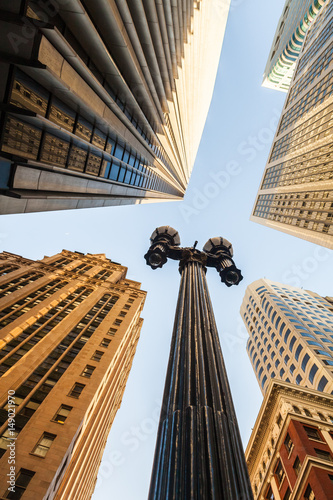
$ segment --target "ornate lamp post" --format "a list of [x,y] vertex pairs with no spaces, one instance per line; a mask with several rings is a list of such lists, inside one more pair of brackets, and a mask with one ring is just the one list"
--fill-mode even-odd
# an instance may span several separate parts
[[153,270],[162,267],[169,258],[180,261],[181,280],[162,405],[149,496],[149,500],[249,500],[253,498],[236,418],[206,280],[206,267],[215,267],[226,286],[237,285],[243,278],[232,259],[232,245],[221,237],[209,239],[201,252],[194,248],[181,248],[178,232],[167,225],[156,229],[151,236],[151,245],[144,258]]

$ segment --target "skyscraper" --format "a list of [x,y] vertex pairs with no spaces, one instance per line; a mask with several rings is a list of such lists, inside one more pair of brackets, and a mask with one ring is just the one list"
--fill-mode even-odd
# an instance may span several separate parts
[[247,343],[247,351],[261,390],[264,394],[269,384],[270,379],[276,378],[305,387],[333,394],[333,303],[331,299],[324,298],[315,293],[286,285],[279,284],[266,279],[260,279],[248,286],[245,295],[241,308],[241,314],[250,337]]
[[[126,279],[126,268],[106,258],[104,254],[86,255],[76,252],[63,251],[56,255],[33,261],[5,252],[0,255],[0,324],[1,328],[0,349],[0,395],[1,399],[0,416],[0,497],[18,499],[23,494],[25,499],[89,499],[94,489],[98,469],[109,431],[122,398],[136,348],[142,324],[140,316],[146,293],[140,290],[140,283]],[[14,485],[15,491],[7,489]]]
[[68,0],[46,1],[18,0],[2,2],[0,21],[2,53],[0,89],[1,108],[0,125],[2,132],[0,140],[0,213],[17,213],[178,200],[183,198],[190,177],[211,99],[230,4],[230,0],[180,1],[116,0],[112,2]]
[[275,380],[270,383],[252,433],[245,453],[252,487],[255,500],[286,500],[290,499],[299,500],[329,500],[332,496],[333,472],[333,396],[328,394],[297,386],[284,382]]
[[265,396],[245,452],[253,493],[256,500],[329,499],[332,491],[333,473],[333,313],[333,300],[328,297],[324,298],[315,293],[273,282],[266,279],[260,279],[248,286],[241,308],[241,313],[250,337],[247,344],[247,351],[260,387]]
[[333,44],[333,2],[326,2],[309,28],[284,107],[253,209],[251,220],[264,225],[333,249],[333,145],[332,138],[333,72],[332,50]]
[[264,73],[263,87],[275,89],[286,92],[288,91],[295,68],[298,57],[302,47],[307,30],[324,4],[328,0],[286,0],[281,17],[280,17]]

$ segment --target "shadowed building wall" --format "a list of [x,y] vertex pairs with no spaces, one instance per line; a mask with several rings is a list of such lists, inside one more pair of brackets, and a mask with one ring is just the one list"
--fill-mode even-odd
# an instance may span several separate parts
[[52,1],[6,0],[0,5],[1,53],[0,72],[1,126],[0,149],[0,213],[17,213],[181,200],[188,184],[211,100],[229,7],[230,0],[181,1],[115,0],[61,0]]

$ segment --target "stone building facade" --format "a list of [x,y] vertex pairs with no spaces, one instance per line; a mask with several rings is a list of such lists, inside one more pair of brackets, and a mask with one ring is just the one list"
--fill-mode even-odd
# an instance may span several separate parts
[[[106,258],[104,254],[93,255],[64,251],[36,262],[4,251],[0,256],[0,440],[0,498],[20,498],[23,493],[26,500],[44,499],[49,500],[89,499],[93,492],[102,455],[113,420],[120,405],[138,341],[142,324],[141,314],[146,294],[140,288],[140,283],[126,279],[126,268]],[[8,477],[15,483],[15,494],[6,488]]]

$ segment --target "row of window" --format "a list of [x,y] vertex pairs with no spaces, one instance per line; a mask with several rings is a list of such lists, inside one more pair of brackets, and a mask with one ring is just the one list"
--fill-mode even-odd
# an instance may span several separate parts
[[266,169],[264,179],[260,189],[269,189],[276,187],[312,182],[317,182],[323,180],[329,180],[331,177],[333,161],[333,144],[329,144],[321,147],[317,149],[289,159],[279,164]]
[[[93,334],[96,328],[118,299],[118,297],[105,294],[98,302],[85,316],[78,325],[72,329],[70,333],[65,336],[57,346],[16,391],[16,397],[22,398],[22,402],[30,395],[28,400],[17,414],[17,426],[19,422],[21,427],[17,429],[18,433],[23,428],[36,410],[82,349],[87,341]],[[70,395],[77,398],[85,386],[81,384],[75,384]],[[7,421],[8,415],[4,407],[0,412],[0,425]],[[99,361],[105,352],[99,350],[94,353],[93,358],[95,361]]]
[[[270,163],[286,155],[297,154],[300,148],[312,148],[320,140],[330,137],[332,130],[332,104],[328,106],[300,124],[274,142],[271,155],[269,161]],[[333,92],[333,71],[332,71],[324,78],[325,82],[319,82],[323,85],[321,88],[319,83],[312,89],[308,96],[304,96],[293,108],[286,113],[285,124],[286,127],[292,124],[297,124],[297,120],[304,114],[327,99]]]
[[45,300],[48,297],[52,295],[65,286],[68,282],[57,280],[53,280],[45,285],[30,293],[10,306],[5,308],[0,311],[0,327],[3,327],[10,323],[14,321],[19,317],[29,311],[38,304]]
[[2,145],[2,151],[12,154],[73,170],[101,177],[142,188],[174,194],[178,194],[178,191],[162,179],[159,175],[137,158],[133,156],[133,166],[128,163],[120,163],[125,161],[126,150],[120,145],[115,147],[114,154],[118,154],[117,151],[121,152],[122,160],[117,159],[82,144],[76,144],[73,138],[64,140],[48,132],[44,132],[28,123],[8,115],[6,122]]
[[[286,476],[286,474],[281,459],[278,459],[274,469],[274,474],[279,490]],[[304,425],[303,426],[308,439],[321,442],[325,442],[316,428]],[[318,448],[314,448],[315,455],[320,459],[332,462],[333,460],[331,453],[329,451]],[[290,437],[289,433],[287,433],[284,442],[286,448],[288,453],[289,458],[294,448],[294,444]],[[295,456],[292,467],[296,477],[299,475],[302,465],[298,455]],[[261,484],[263,479],[263,475],[266,471],[266,465],[264,461],[262,464],[262,471],[259,469],[259,479]],[[265,495],[265,499],[274,499],[271,486],[269,486]],[[291,495],[291,491],[288,486],[283,499],[288,499]],[[256,483],[255,488],[255,493],[258,494],[258,487]],[[305,496],[303,498],[309,498],[311,497]],[[309,491],[308,487],[305,492]],[[333,481],[333,475],[331,479]]]
[[[315,56],[318,50],[325,45],[328,40],[333,36],[332,34],[333,22],[333,18],[331,18],[325,28],[321,31],[320,36],[316,39],[308,50],[304,51],[298,63],[297,72],[300,73],[307,63],[311,60],[313,56]],[[307,37],[310,38],[312,37]]]
[[321,18],[318,23],[313,23],[306,38],[304,43],[304,47],[305,47],[312,42],[316,37],[318,33],[321,29],[323,24],[327,18],[329,18],[333,11],[333,6],[330,2],[326,2],[326,3],[322,8],[321,13],[320,11]]
[[31,349],[51,331],[81,303],[92,293],[92,289],[87,289],[83,287],[79,287],[73,292],[55,306],[50,309],[41,317],[31,325],[25,329],[22,333],[6,344],[0,351],[0,358],[4,358],[0,365],[0,373],[3,374],[13,366]]
[[[52,266],[57,268],[61,268],[73,262],[73,260],[69,258],[63,257],[62,257],[53,262],[52,261]],[[92,276],[92,277],[96,279],[108,279],[113,273],[114,272],[108,269],[102,269]],[[79,274],[83,274],[94,267],[94,265],[89,265],[85,263],[84,263],[70,270]]]
[[[329,234],[333,234],[333,229],[332,224],[333,220],[332,201],[329,202],[329,206],[323,210],[308,210],[315,199],[329,200],[333,200],[333,192],[318,191],[307,194],[308,201],[303,202],[304,211],[300,210],[292,206],[294,204],[290,201],[278,202],[273,202],[273,195],[262,195],[271,198],[265,199],[259,195],[254,212],[254,216],[264,218],[286,224],[305,228],[314,231]],[[285,196],[286,199],[293,200],[295,195],[291,194]]]
[[296,83],[293,86],[288,99],[288,105],[292,103],[310,83],[312,83],[321,73],[327,69],[331,62],[333,55],[333,42],[320,54],[320,56],[316,58],[311,66],[302,77],[298,79]]
[[[3,144],[3,151],[10,153],[20,152],[33,159],[74,170],[104,177],[145,188],[159,190],[163,186],[170,190],[170,186],[152,171],[146,160],[127,147],[123,146],[113,138],[109,137],[74,112],[58,99],[53,96],[51,100],[48,92],[26,75],[18,70],[14,83],[10,103],[16,106],[31,110],[47,118],[69,132],[88,142],[99,149],[99,151],[85,146],[76,142],[72,143],[48,133],[42,134],[40,130],[8,116]],[[102,151],[117,158],[136,170],[127,167],[126,172],[132,174],[130,180],[127,175],[122,180],[120,171],[117,180],[113,171],[111,178],[110,170],[112,163],[103,156]],[[39,154],[39,144],[42,138],[42,147]],[[115,170],[117,164],[113,162]],[[161,154],[157,155],[162,158]]]
[[[49,92],[35,81],[17,68],[10,99],[11,104],[33,111],[39,115],[46,117],[71,133],[75,133],[77,136],[107,152],[111,153],[112,149],[112,140],[107,138],[106,134],[104,133],[81,116],[76,116],[76,113],[54,96],[51,96]],[[148,138],[134,117],[130,116],[125,106],[118,97],[116,97],[109,86],[105,83],[104,87],[116,103],[135,127],[156,155],[169,167],[168,157],[164,149],[161,145],[153,144]]]
[[[292,352],[297,339],[295,335],[291,335],[291,330],[287,328],[285,321],[280,324],[281,318],[267,299],[267,295],[262,301],[261,306],[261,310],[265,312],[270,320],[270,324],[274,326],[274,330],[269,326],[263,314],[255,304],[253,297],[251,295],[247,307],[253,322],[256,324],[256,330],[260,336],[260,340],[257,335],[253,335],[253,343],[250,338],[247,347],[250,358],[262,387],[267,383],[267,376],[264,372],[264,365],[269,374],[270,378],[276,377],[276,372],[272,370],[272,364],[267,362],[267,354],[264,355],[265,348],[273,361],[278,351],[272,350],[272,345],[268,342],[274,339],[277,331],[286,346]],[[273,296],[272,298],[279,308],[280,311],[293,323],[296,330],[303,330],[298,332],[311,348],[320,347],[314,351],[320,356],[323,363],[329,366],[333,366],[333,359],[329,352],[325,349],[321,343],[317,341],[317,337],[311,334],[304,324],[298,320],[299,317],[309,323],[312,328],[313,324],[306,316],[302,316],[302,312],[299,305],[295,305],[289,300],[293,308],[295,308],[297,315],[291,313],[291,308],[285,307],[285,303]],[[302,375],[295,373],[296,367],[290,360],[290,355],[284,354],[285,348],[281,345],[279,349],[280,339],[275,339],[275,347],[279,350],[280,358],[275,359],[275,368],[278,368],[282,360],[298,385],[302,382]],[[319,369],[316,363],[313,363],[308,376],[311,383],[314,383],[314,378]],[[318,383],[317,389],[323,392],[329,380],[323,375]],[[302,361],[301,368],[305,373],[310,356],[306,352]],[[280,368],[279,376],[288,382],[290,381],[284,368]],[[300,343],[295,352],[295,359],[298,360],[303,347]],[[325,331],[331,333],[332,328],[322,328],[323,331],[317,331],[321,335],[325,335]],[[330,343],[333,351],[332,341],[327,334],[327,338],[321,336],[320,339]],[[245,313],[245,319],[251,332],[253,328],[250,324],[249,317]],[[258,323],[257,317],[254,315],[257,314],[264,327],[264,331]],[[250,303],[255,310],[255,313],[250,311]],[[317,321],[318,325],[327,326]],[[292,300],[299,301],[299,299],[295,298]],[[261,341],[265,347],[261,347]]]
[[20,289],[29,284],[43,277],[43,274],[32,271],[30,272],[26,272],[18,277],[10,279],[5,281],[0,284],[0,291],[2,296],[8,295],[8,294]]

